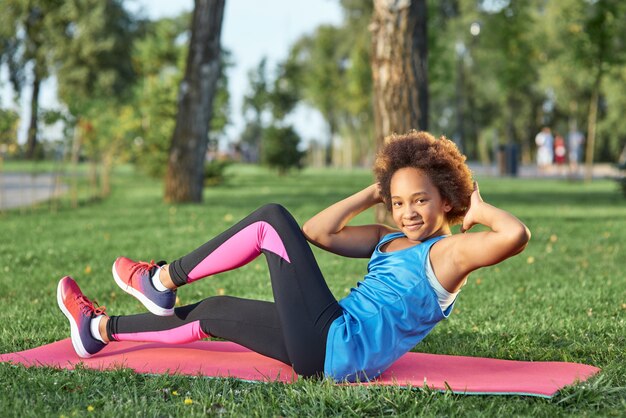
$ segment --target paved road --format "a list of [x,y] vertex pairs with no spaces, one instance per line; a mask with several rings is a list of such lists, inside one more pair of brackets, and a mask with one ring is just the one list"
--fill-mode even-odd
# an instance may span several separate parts
[[10,209],[20,207],[29,206],[36,203],[46,201],[67,192],[68,186],[57,180],[57,176],[50,174],[10,173],[0,173],[0,210]]

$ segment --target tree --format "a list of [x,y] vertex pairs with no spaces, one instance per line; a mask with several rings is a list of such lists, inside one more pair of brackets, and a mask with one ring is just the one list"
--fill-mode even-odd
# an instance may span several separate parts
[[[597,126],[599,111],[599,105],[603,95],[603,83],[607,77],[615,77],[626,61],[626,30],[622,22],[626,16],[626,3],[618,0],[599,0],[591,2],[583,2],[572,0],[559,2],[558,7],[551,4],[548,10],[550,21],[558,30],[553,36],[551,40],[560,46],[565,42],[569,47],[560,49],[553,55],[554,61],[561,68],[568,67],[576,70],[561,76],[561,89],[557,92],[563,98],[579,101],[587,101],[581,107],[587,109],[587,132],[585,180],[590,181],[592,176],[592,166],[595,159]],[[621,114],[623,110],[617,105],[615,111]]]
[[[164,178],[167,169],[168,155],[176,120],[177,100],[177,91],[185,71],[186,46],[180,42],[181,38],[189,36],[190,31],[189,24],[191,13],[184,13],[179,16],[144,22],[141,36],[135,42],[132,61],[139,80],[133,87],[133,104],[135,111],[135,117],[141,119],[141,127],[132,145],[134,162],[137,167],[153,177]],[[214,111],[209,132],[209,146],[216,148],[221,136],[230,120],[228,82],[226,71],[230,64],[230,56],[228,50],[222,50],[222,58],[221,71],[213,106]]]
[[0,161],[3,154],[9,151],[15,152],[17,145],[17,132],[19,121],[19,115],[14,110],[4,109],[0,108]]
[[611,64],[623,64],[626,60],[626,45],[624,41],[626,34],[622,20],[626,16],[624,3],[616,0],[599,0],[590,5],[586,17],[582,22],[585,35],[580,42],[575,44],[575,52],[579,62],[591,63],[593,81],[589,103],[589,111],[587,123],[587,140],[585,164],[585,179],[589,182],[592,178],[592,168],[594,160],[597,120],[601,86]]
[[187,12],[177,17],[144,22],[140,37],[135,42],[132,61],[139,80],[133,87],[133,99],[136,118],[140,119],[141,127],[137,137],[133,142],[133,161],[139,169],[156,178],[163,178],[166,172],[169,149],[176,118],[176,102],[177,90],[183,75],[185,56],[185,48],[176,41],[188,33],[190,16]]
[[215,151],[219,148],[219,143],[223,136],[226,128],[231,122],[230,116],[231,112],[230,105],[230,95],[228,87],[228,81],[227,71],[233,64],[230,51],[222,48],[220,56],[220,72],[216,88],[216,92],[213,101],[213,107],[212,116],[209,129],[209,141],[208,146],[210,150]]
[[297,86],[296,93],[306,104],[320,111],[328,126],[328,138],[326,142],[325,163],[347,167],[351,167],[354,162],[362,163],[369,160],[373,152],[372,80],[370,58],[371,40],[368,28],[371,18],[373,7],[372,3],[359,0],[341,0],[344,17],[344,22],[340,26],[321,25],[312,34],[303,36],[292,47],[285,64],[292,67],[297,71],[288,71],[289,79]]
[[403,133],[412,129],[427,130],[428,124],[427,23],[426,0],[374,0],[374,12],[372,22],[372,69],[374,92],[374,112],[376,131],[376,143],[380,146],[386,136],[394,132]]
[[35,159],[38,141],[39,99],[41,82],[49,76],[49,60],[52,47],[50,40],[52,36],[51,31],[57,30],[51,18],[55,11],[61,5],[61,0],[3,0],[0,4],[0,32],[4,32],[0,38],[4,38],[4,48],[0,50],[1,60],[7,63],[14,90],[19,96],[27,81],[26,69],[30,68],[31,91],[30,106],[31,111],[26,144],[25,159]]
[[340,112],[340,129],[344,155],[344,166],[351,167],[353,163],[364,164],[371,160],[374,150],[374,122],[372,102],[373,98],[373,86],[371,60],[371,34],[368,29],[372,18],[373,10],[373,2],[357,0],[342,0],[341,3],[345,19],[340,31],[341,41],[339,45],[343,58],[341,62],[342,72],[342,90],[339,94]]
[[290,168],[300,168],[303,152],[298,150],[300,138],[291,125],[283,127],[273,124],[263,130],[263,134],[262,161],[270,167],[278,170],[279,175],[283,175],[287,173]]
[[[603,85],[604,86],[603,103],[605,110],[605,115],[603,119],[598,121],[598,136],[600,136],[605,140],[600,150],[604,151],[602,156],[604,161],[621,162],[626,155],[626,120],[623,116],[623,111],[626,107],[626,65],[622,65],[609,71]],[[626,180],[624,180],[623,185],[626,186]]]
[[333,162],[333,154],[334,142],[339,126],[339,110],[341,105],[343,88],[341,74],[343,70],[344,57],[338,46],[341,38],[341,33],[338,28],[330,25],[320,25],[312,36],[305,36],[298,41],[291,51],[292,59],[297,62],[303,67],[302,81],[302,97],[321,113],[328,126],[328,136],[325,159],[325,164],[330,166]]
[[[521,146],[523,161],[530,163],[531,149],[534,145],[534,136],[540,126],[548,121],[538,121],[537,114],[545,99],[545,92],[538,92],[539,78],[538,69],[540,64],[541,40],[546,34],[536,22],[535,10],[537,6],[532,2],[509,2],[497,10],[485,10],[481,14],[484,37],[480,40],[482,48],[476,51],[477,67],[489,69],[486,71],[480,70],[484,78],[494,80],[497,84],[497,96],[492,100],[499,105],[498,117],[495,119],[498,129],[504,137],[508,150]],[[487,84],[482,79],[480,88],[484,91]]]
[[[240,138],[245,161],[255,162],[260,158],[265,163],[272,167],[279,168],[279,173],[284,174],[288,168],[298,164],[302,156],[296,148],[300,139],[292,126],[285,124],[284,120],[291,112],[300,98],[299,90],[300,86],[299,73],[300,69],[297,63],[289,58],[285,61],[277,64],[272,75],[268,74],[267,59],[263,57],[255,69],[249,72],[248,77],[250,85],[249,92],[245,95],[242,110],[246,124]],[[286,147],[283,156],[279,155],[281,144]]]
[[546,101],[550,106],[549,112],[553,123],[563,132],[570,128],[585,132],[588,139],[586,156],[589,160],[585,175],[590,178],[592,161],[616,161],[626,141],[626,121],[623,117],[626,65],[626,28],[620,24],[626,17],[626,3],[618,1],[594,1],[564,0],[545,3],[537,26],[543,30],[542,55],[539,63],[542,87],[547,94]]
[[204,162],[208,143],[208,133],[212,115],[213,103],[220,74],[220,40],[225,0],[196,0],[192,20],[191,35],[184,79],[180,84],[176,124],[171,145],[165,182],[165,201],[170,202],[202,202]]
[[259,62],[256,68],[248,73],[249,90],[243,98],[242,111],[245,122],[245,126],[240,138],[244,161],[253,162],[258,162],[261,154],[261,143],[264,126],[264,115],[267,111],[269,100],[269,84],[267,70],[267,60],[264,56]]
[[121,0],[79,0],[63,3],[51,16],[61,30],[54,33],[54,66],[57,76],[59,97],[66,105],[74,121],[74,141],[72,147],[72,161],[76,162],[82,148],[92,162],[92,186],[98,188],[98,175],[100,179],[99,196],[106,195],[110,189],[109,180],[115,157],[127,149],[128,135],[120,131],[112,136],[104,128],[118,117],[125,120],[129,119],[126,105],[130,99],[135,78],[131,57],[133,42],[137,29],[135,19],[123,8]]

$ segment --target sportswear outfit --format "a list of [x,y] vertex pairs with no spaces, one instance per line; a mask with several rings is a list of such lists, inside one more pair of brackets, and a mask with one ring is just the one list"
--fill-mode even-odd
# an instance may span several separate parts
[[173,316],[157,316],[150,313],[127,316],[112,316],[107,325],[108,339],[120,341],[153,341],[171,343],[185,343],[212,336],[238,343],[259,353],[291,365],[297,373],[305,377],[325,375],[339,381],[364,380],[374,378],[426,336],[436,323],[448,316],[452,308],[455,295],[451,295],[451,305],[442,310],[437,294],[444,290],[436,281],[428,257],[430,247],[442,237],[436,237],[410,248],[387,253],[380,251],[382,245],[404,235],[397,233],[386,235],[376,247],[368,265],[368,274],[345,298],[337,302],[327,286],[309,245],[296,222],[286,209],[279,205],[271,204],[262,207],[220,235],[169,265],[169,272],[173,282],[178,286],[244,265],[263,253],[269,266],[274,302],[259,301],[226,296],[210,297],[194,304],[176,308]]

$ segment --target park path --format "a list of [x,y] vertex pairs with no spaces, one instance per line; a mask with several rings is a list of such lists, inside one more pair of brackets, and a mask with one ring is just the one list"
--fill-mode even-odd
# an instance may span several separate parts
[[46,201],[63,194],[68,191],[68,186],[62,183],[58,175],[46,173],[38,174],[10,172],[12,173],[0,173],[0,210],[12,209],[14,208],[30,206],[37,203]]
[[[563,166],[559,167],[554,165],[542,171],[539,170],[536,165],[520,165],[518,169],[517,177],[522,178],[551,178],[555,179],[562,178],[571,178],[572,174],[568,170],[567,166]],[[614,164],[606,163],[595,163],[592,171],[594,179],[599,179],[608,178],[612,179],[620,177],[620,172]],[[494,165],[483,165],[477,162],[472,161],[467,163],[474,175],[489,177],[499,177],[499,168]],[[572,177],[576,179],[583,179],[585,167],[580,165],[578,172]]]

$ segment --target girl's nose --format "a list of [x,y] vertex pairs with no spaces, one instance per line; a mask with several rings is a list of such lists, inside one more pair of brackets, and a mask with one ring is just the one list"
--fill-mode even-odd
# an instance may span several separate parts
[[407,219],[411,219],[417,216],[417,213],[412,206],[413,205],[406,205],[405,208],[403,215],[403,217]]

